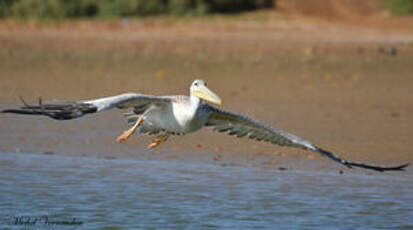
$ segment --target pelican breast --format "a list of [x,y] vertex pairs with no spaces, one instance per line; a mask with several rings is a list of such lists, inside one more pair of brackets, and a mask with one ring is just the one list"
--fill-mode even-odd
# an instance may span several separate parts
[[206,123],[208,119],[208,112],[202,109],[201,105],[201,101],[198,97],[178,96],[173,100],[171,104],[172,106],[172,110],[173,118],[177,127],[171,127],[171,131],[173,132],[182,134],[196,131],[202,128]]

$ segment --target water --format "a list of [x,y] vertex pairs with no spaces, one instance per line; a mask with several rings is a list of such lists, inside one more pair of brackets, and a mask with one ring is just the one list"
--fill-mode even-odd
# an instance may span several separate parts
[[[403,173],[364,175],[347,173],[342,175],[335,172],[297,171],[277,171],[243,167],[225,167],[216,165],[173,161],[153,161],[129,159],[105,159],[48,155],[0,153],[0,229],[160,229],[307,229],[413,229],[413,178]],[[14,218],[22,217],[32,221],[47,216],[49,225],[39,221],[32,225],[25,223],[16,223]],[[52,221],[72,221],[74,217],[80,225],[50,225]]]

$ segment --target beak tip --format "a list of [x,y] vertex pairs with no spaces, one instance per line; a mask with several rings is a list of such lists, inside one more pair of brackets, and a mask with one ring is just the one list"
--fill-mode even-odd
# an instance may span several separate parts
[[218,107],[222,107],[222,101],[220,97],[219,97],[214,93],[207,88],[206,87],[201,90],[198,90],[194,92],[194,95],[208,102],[220,106]]

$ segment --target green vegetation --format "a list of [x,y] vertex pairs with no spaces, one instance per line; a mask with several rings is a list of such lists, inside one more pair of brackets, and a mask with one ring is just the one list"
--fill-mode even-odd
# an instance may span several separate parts
[[71,18],[98,17],[109,17],[142,16],[163,14],[186,15],[201,15],[213,13],[228,13],[237,12],[262,8],[268,8],[273,6],[274,0],[182,0],[0,0],[0,17],[35,18],[41,19],[46,18],[54,19]]
[[413,0],[383,0],[383,3],[385,6],[387,8],[394,14],[400,15],[413,14]]

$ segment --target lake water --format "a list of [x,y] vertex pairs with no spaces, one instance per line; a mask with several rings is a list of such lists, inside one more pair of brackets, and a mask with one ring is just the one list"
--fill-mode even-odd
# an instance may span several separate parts
[[299,171],[295,170],[277,171],[257,168],[224,166],[174,161],[154,161],[130,159],[108,159],[35,154],[0,153],[0,229],[173,229],[413,229],[413,177],[407,173],[393,173],[368,175],[349,173],[342,174],[326,171]]

